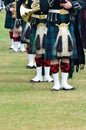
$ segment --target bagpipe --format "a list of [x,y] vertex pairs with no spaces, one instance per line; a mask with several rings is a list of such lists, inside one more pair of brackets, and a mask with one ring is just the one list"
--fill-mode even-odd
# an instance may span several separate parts
[[22,4],[20,7],[20,12],[22,19],[26,22],[30,21],[31,15],[36,12],[40,10],[40,6],[38,2],[33,2],[31,5],[31,9],[27,7],[27,4]]
[[40,10],[40,7],[39,2],[34,2],[31,4],[31,8],[29,8],[27,3],[23,3],[20,7],[20,14],[22,18],[26,23],[24,30],[22,34],[21,41],[27,43],[31,42],[30,41],[30,37],[31,29],[29,21],[30,22],[31,15],[36,12]]

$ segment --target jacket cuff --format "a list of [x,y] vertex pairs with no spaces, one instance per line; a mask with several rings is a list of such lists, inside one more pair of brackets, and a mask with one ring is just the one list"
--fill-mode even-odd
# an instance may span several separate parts
[[76,11],[81,9],[81,5],[76,1],[73,1],[72,4],[73,11],[74,9]]
[[78,13],[76,12],[82,8],[80,4],[78,3],[80,2],[70,0],[71,4],[72,4],[72,8],[70,9],[69,10],[70,14],[75,15]]

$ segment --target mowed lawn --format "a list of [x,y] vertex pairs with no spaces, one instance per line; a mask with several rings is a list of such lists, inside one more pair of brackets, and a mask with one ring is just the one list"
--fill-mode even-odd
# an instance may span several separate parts
[[68,82],[76,87],[76,90],[70,91],[63,91],[63,90],[56,92],[51,92],[51,89],[53,85],[53,83],[29,83],[29,80],[33,78],[36,74],[35,69],[31,70],[30,69],[26,69],[27,61],[27,56],[26,52],[18,52],[16,53],[9,50],[10,43],[9,34],[9,30],[4,29],[5,15],[5,11],[1,12],[0,13],[0,130],[86,130],[86,65],[84,70],[80,70],[79,73],[75,72],[74,73],[73,79],[69,79],[69,81]]

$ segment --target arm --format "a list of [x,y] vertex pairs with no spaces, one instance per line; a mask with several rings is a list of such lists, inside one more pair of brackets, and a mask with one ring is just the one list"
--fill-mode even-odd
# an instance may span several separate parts
[[85,4],[85,0],[65,0],[66,3],[60,5],[66,9],[72,9],[73,11],[77,11],[84,7],[86,3]]
[[85,3],[86,5],[85,0],[64,0],[67,2],[63,4],[61,4],[62,7],[68,10],[69,10],[69,11],[72,16],[77,14],[77,11],[83,8],[84,6],[85,8]]
[[71,0],[72,6],[72,8],[70,10],[71,15],[76,15],[78,10],[80,10],[85,7],[86,3],[85,0]]
[[4,0],[5,10],[7,11],[11,11],[10,8],[13,8],[13,2],[10,2],[10,0]]
[[72,2],[73,8],[75,10],[79,10],[83,8],[85,5],[86,7],[86,3],[85,0],[77,0]]

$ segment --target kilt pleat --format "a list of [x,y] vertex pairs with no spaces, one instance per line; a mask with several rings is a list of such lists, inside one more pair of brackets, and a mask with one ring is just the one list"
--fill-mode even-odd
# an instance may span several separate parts
[[31,54],[35,54],[35,44],[34,46],[35,43],[34,42],[36,34],[36,25],[35,25],[31,27],[31,31],[30,40],[30,44],[29,53]]

